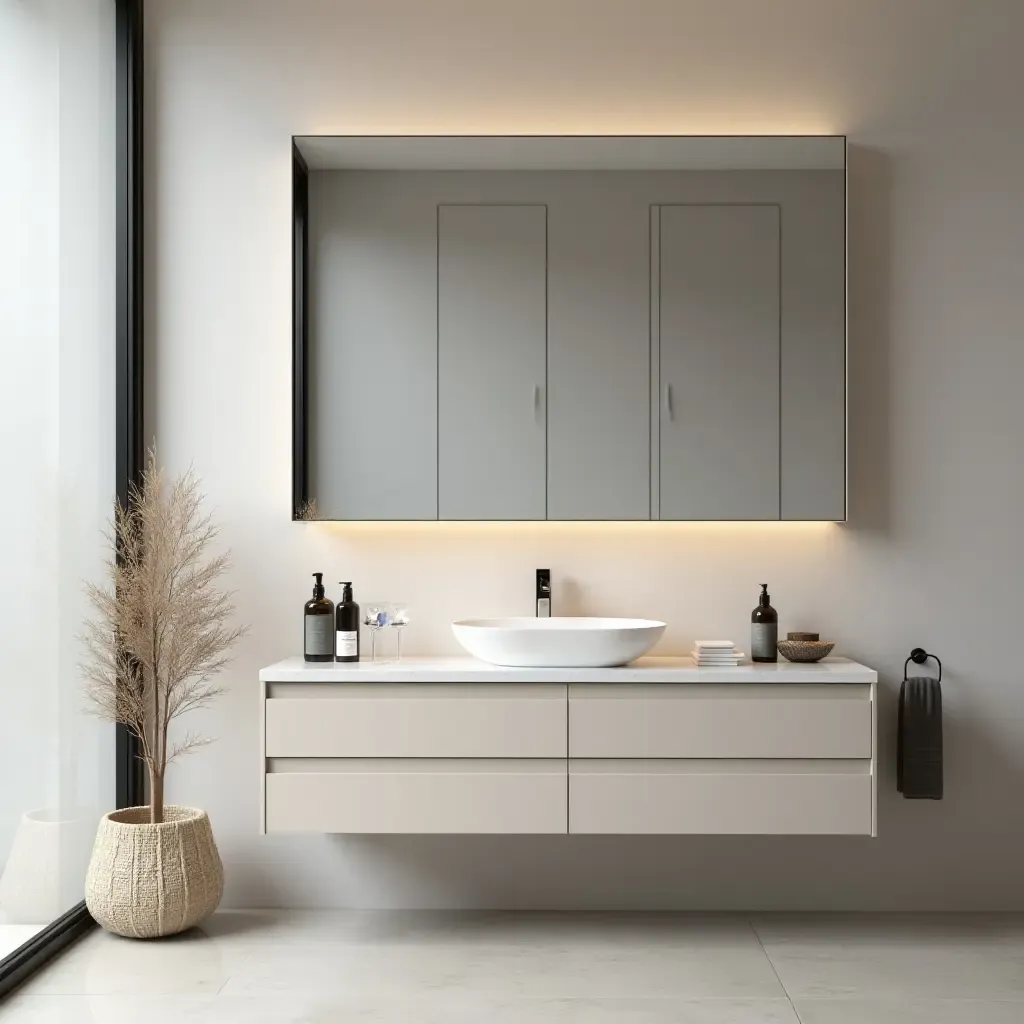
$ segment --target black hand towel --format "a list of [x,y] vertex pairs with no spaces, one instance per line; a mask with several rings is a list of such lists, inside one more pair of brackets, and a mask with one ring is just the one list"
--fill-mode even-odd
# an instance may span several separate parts
[[898,711],[897,788],[907,799],[941,799],[943,794],[943,758],[941,686],[936,678],[912,677],[904,680],[901,686]]

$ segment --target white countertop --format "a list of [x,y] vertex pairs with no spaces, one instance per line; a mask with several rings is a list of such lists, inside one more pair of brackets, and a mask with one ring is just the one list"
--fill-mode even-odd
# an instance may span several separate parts
[[867,684],[878,681],[874,670],[846,658],[830,657],[816,663],[791,663],[782,659],[777,663],[746,663],[730,668],[697,667],[689,657],[643,657],[627,666],[610,668],[512,668],[492,665],[469,657],[403,657],[402,662],[308,663],[301,657],[292,657],[260,670],[260,680],[266,682],[492,682],[635,683],[801,683]]

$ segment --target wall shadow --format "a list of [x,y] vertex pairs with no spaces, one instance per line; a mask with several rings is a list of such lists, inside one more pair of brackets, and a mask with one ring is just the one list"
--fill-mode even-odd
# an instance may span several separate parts
[[852,145],[848,148],[848,383],[848,527],[885,535],[890,526],[892,385],[891,380],[892,286],[891,282],[892,248],[891,198],[893,179],[891,158],[880,150]]

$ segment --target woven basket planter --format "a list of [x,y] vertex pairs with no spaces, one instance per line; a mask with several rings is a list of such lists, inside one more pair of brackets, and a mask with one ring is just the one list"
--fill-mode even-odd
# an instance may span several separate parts
[[86,879],[86,902],[91,915],[107,930],[127,937],[150,938],[171,935],[194,926],[210,915],[218,906],[223,890],[223,871],[208,815],[199,809],[179,806],[165,806],[163,824],[150,824],[148,807],[134,807],[112,812],[101,818]]

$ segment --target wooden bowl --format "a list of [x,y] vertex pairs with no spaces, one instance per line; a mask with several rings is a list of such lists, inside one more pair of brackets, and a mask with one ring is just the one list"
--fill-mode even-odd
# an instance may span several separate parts
[[820,640],[820,635],[816,632],[794,632],[792,631],[787,633],[786,639],[790,641],[812,641],[816,642]]
[[817,662],[829,654],[835,646],[835,642],[825,641],[784,640],[777,643],[778,650],[788,661],[808,663]]

